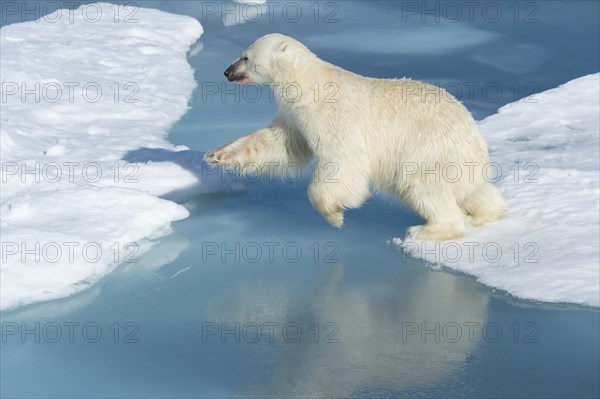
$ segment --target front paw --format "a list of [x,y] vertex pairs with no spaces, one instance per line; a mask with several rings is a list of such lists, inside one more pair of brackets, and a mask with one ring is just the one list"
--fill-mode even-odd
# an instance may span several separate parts
[[230,145],[227,145],[210,151],[205,154],[203,160],[207,163],[213,166],[222,166],[227,168],[231,168],[235,166],[235,162],[236,152],[232,150]]

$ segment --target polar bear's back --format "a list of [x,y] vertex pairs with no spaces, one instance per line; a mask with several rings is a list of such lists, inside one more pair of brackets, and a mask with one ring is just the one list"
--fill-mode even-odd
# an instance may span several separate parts
[[[416,165],[419,171],[415,178],[422,179],[431,179],[433,175],[426,175],[426,171],[453,167],[456,163],[462,176],[471,180],[471,176],[465,176],[467,171],[474,175],[475,185],[483,179],[482,168],[486,166],[489,158],[486,143],[473,117],[463,104],[443,89],[423,82],[405,79],[384,79],[362,78],[371,91],[368,112],[369,126],[363,126],[362,132],[365,136],[365,142],[370,147],[369,152],[374,175],[382,187],[398,185],[398,174]],[[409,182],[404,175],[402,180]],[[457,189],[465,191],[454,184]]]

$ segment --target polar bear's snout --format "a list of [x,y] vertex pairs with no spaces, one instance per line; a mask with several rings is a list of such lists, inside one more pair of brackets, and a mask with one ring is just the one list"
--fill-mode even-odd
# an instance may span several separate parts
[[230,82],[246,83],[250,83],[250,80],[244,71],[244,68],[239,60],[232,64],[225,70],[224,74]]
[[236,63],[232,64],[225,70],[224,74],[230,82],[235,80],[235,71],[236,65],[234,64]]

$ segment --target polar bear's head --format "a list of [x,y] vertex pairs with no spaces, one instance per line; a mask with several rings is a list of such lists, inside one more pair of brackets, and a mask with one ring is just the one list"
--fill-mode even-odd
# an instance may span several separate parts
[[224,73],[228,80],[240,83],[246,83],[269,84],[277,81],[277,75],[284,61],[295,55],[300,51],[308,52],[307,48],[294,39],[281,34],[274,33],[263,36],[256,41],[236,60],[226,69]]

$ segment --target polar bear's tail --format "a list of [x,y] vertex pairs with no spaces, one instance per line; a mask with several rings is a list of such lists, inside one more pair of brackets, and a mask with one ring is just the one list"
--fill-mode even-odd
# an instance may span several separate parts
[[508,212],[507,207],[507,203],[496,186],[488,182],[485,182],[479,186],[477,190],[463,201],[460,206],[467,215],[470,216],[472,225],[477,227],[489,223],[506,216]]

